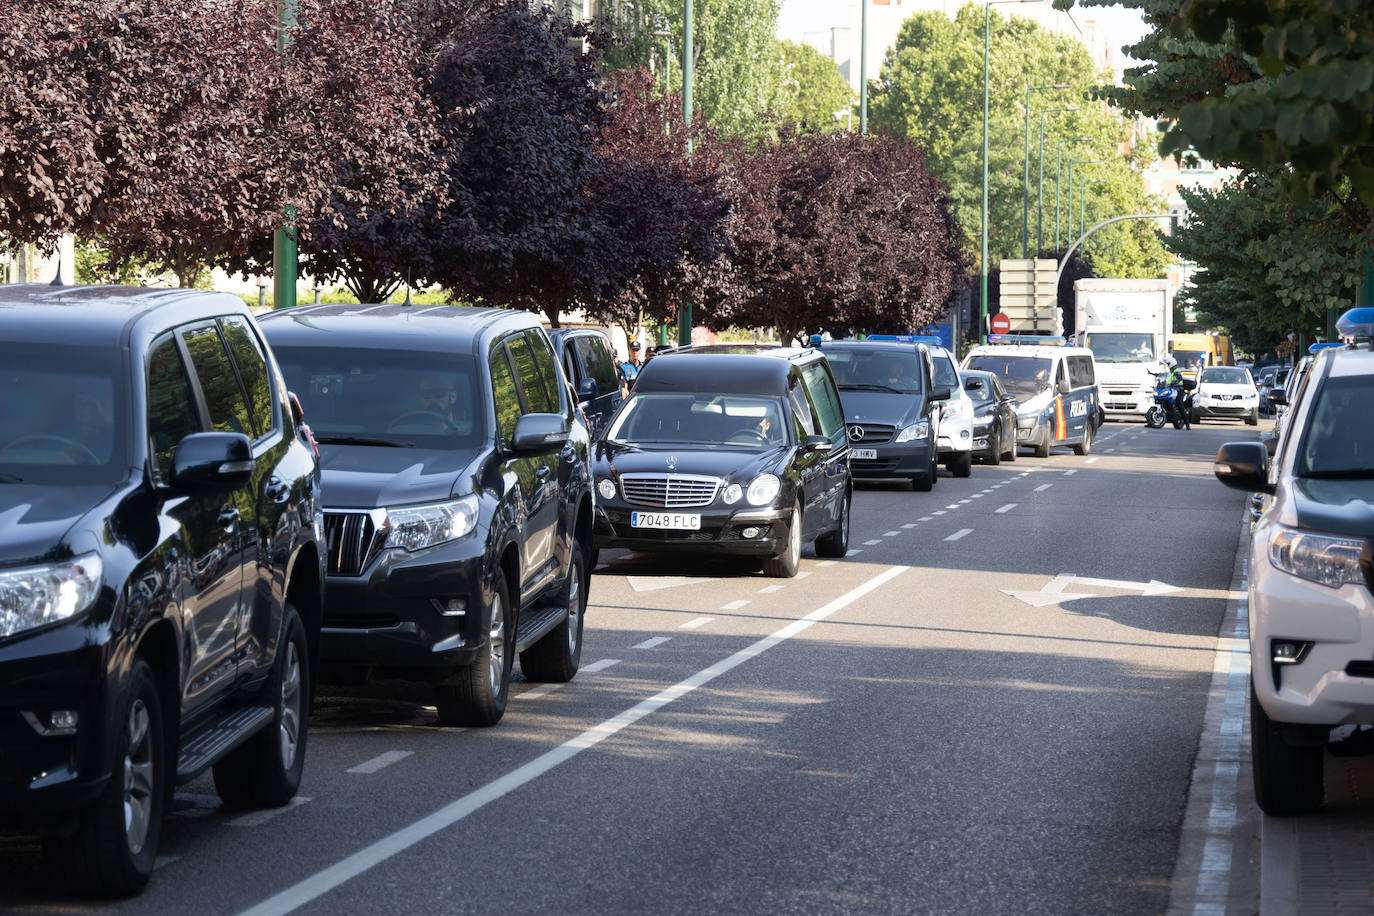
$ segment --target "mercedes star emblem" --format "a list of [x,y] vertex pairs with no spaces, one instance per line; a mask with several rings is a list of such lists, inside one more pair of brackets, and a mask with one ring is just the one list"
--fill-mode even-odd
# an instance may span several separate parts
[[855,425],[848,428],[848,438],[852,441],[860,441],[864,438],[865,434],[863,427]]
[[669,470],[675,470],[678,463],[678,457],[674,455],[669,455],[666,460],[667,466]]

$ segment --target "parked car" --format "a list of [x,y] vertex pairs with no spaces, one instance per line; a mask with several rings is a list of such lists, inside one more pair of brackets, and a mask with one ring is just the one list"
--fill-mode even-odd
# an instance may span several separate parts
[[934,375],[933,384],[938,388],[948,388],[951,396],[941,404],[938,436],[939,458],[954,477],[969,477],[971,473],[974,419],[974,405],[962,384],[956,360],[950,352],[942,347],[930,346]]
[[593,328],[549,329],[547,333],[561,364],[565,376],[576,394],[578,405],[586,417],[594,437],[602,430],[623,399],[623,380],[616,366],[612,343],[604,332]]
[[1282,389],[1270,390],[1270,400],[1275,406],[1275,421],[1271,437],[1276,443],[1282,438],[1291,406],[1295,405],[1302,391],[1304,380],[1313,361],[1313,357],[1309,355],[1302,358],[1286,377]]
[[579,667],[591,545],[592,503],[587,462],[588,434],[579,422],[548,338],[531,313],[519,310],[373,305],[321,305],[277,311],[263,318],[263,328],[309,413],[322,454],[324,519],[329,545],[321,675],[330,680],[406,679],[431,685],[441,725],[492,725],[504,714],[514,656],[530,680],[568,681]]
[[1269,399],[1269,393],[1274,385],[1282,367],[1271,365],[1263,368],[1254,379],[1257,390],[1258,398],[1257,407],[1261,416],[1271,416],[1274,411],[1274,406]]
[[1018,445],[1030,445],[1036,457],[1048,457],[1051,447],[1068,444],[1077,455],[1089,454],[1095,433],[1103,418],[1092,350],[1077,347],[1010,344],[975,346],[965,358],[963,368],[993,372],[1016,401]]
[[819,556],[842,557],[847,554],[852,490],[844,413],[831,371],[821,351],[811,349],[715,346],[683,349],[655,356],[640,372],[633,391],[595,446],[592,465],[597,487],[596,538],[597,547],[623,547],[641,551],[725,553],[760,557],[769,576],[791,577],[797,574],[803,541],[815,541]]
[[[1250,708],[1255,796],[1260,807],[1269,814],[1295,814],[1317,809],[1323,802],[1323,760],[1335,726],[1374,725],[1374,581],[1369,559],[1374,546],[1374,425],[1369,424],[1369,405],[1374,402],[1374,344],[1322,351],[1314,358],[1306,384],[1291,407],[1287,430],[1272,460],[1262,443],[1251,441],[1224,444],[1216,454],[1215,475],[1228,486],[1268,496],[1250,542],[1248,594],[1251,669]],[[1344,337],[1374,338],[1374,308],[1349,311],[1337,324]]]
[[973,456],[995,466],[1003,459],[1014,461],[1017,455],[1015,400],[1002,386],[997,376],[992,373],[978,370],[964,370],[964,387],[974,406],[974,427]]
[[298,790],[305,756],[324,581],[317,456],[254,320],[237,296],[188,290],[18,285],[0,290],[0,428],[0,832],[37,831],[68,888],[106,895],[128,895],[144,887],[153,869],[172,788],[213,768],[214,784],[227,806],[284,806]]
[[1236,367],[1213,366],[1202,369],[1199,374],[1198,387],[1194,395],[1191,422],[1196,423],[1205,418],[1244,418],[1248,425],[1257,425],[1259,416],[1259,394],[1247,369]]
[[854,341],[827,342],[823,347],[841,396],[850,446],[851,475],[860,479],[905,479],[917,490],[929,491],[938,478],[938,435],[941,403],[949,398],[950,390],[936,386],[931,356],[924,343]]

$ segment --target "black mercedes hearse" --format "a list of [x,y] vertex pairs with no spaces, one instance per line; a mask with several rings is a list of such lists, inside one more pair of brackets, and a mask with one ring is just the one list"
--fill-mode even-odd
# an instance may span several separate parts
[[640,551],[685,551],[724,552],[761,557],[768,575],[791,578],[798,572],[802,542],[814,540],[819,556],[842,557],[847,553],[852,491],[844,415],[831,371],[823,354],[813,349],[720,346],[688,348],[656,356],[641,371],[634,389],[595,445],[592,468],[598,495],[595,530],[597,547],[622,547]]

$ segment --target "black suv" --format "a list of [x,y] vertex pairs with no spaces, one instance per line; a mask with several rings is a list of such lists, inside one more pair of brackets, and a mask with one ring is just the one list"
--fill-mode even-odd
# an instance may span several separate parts
[[329,574],[322,641],[321,678],[351,682],[401,679],[431,684],[441,724],[491,725],[503,716],[514,655],[530,680],[568,681],[579,666],[591,544],[592,503],[587,462],[588,440],[547,337],[531,312],[450,306],[326,305],[281,310],[263,318],[263,329],[308,412],[322,455]]
[[553,329],[547,332],[561,363],[566,377],[576,393],[579,407],[583,410],[593,436],[600,432],[623,400],[622,390],[623,382],[616,364],[611,343],[604,332],[591,328]]
[[317,456],[251,316],[237,296],[196,291],[1,285],[0,291],[0,461],[0,828],[41,833],[74,886],[93,892],[125,895],[141,888],[151,873],[172,788],[213,767],[215,784],[226,804],[280,807],[295,794],[302,773],[324,584]]

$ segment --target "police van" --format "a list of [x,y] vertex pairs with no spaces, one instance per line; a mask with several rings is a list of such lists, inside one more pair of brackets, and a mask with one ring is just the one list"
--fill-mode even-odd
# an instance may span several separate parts
[[1036,457],[1048,457],[1051,447],[1067,445],[1078,455],[1089,454],[1095,434],[1103,419],[1092,351],[1086,348],[1065,346],[1062,338],[1030,337],[1009,338],[1005,342],[974,347],[965,358],[962,368],[992,372],[1015,399],[1017,445],[1031,447]]

